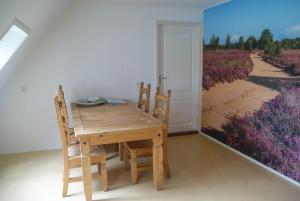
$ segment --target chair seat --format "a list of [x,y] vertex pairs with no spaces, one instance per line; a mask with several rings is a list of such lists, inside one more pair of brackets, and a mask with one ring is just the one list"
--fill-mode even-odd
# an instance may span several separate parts
[[78,143],[79,142],[77,138],[76,140],[74,129],[75,128],[69,128],[69,140],[70,138],[69,144],[76,143]]
[[139,157],[152,156],[153,152],[152,146],[153,148],[153,144],[152,140],[143,140],[141,141],[137,141],[127,142],[125,143],[126,149],[127,147],[129,151],[134,153],[137,156],[135,157]]
[[129,148],[133,149],[138,148],[152,148],[153,144],[153,141],[151,140],[140,140],[138,141],[134,141],[126,142],[126,144]]
[[75,135],[74,128],[69,128],[69,134],[71,135]]
[[[68,146],[68,150],[69,162],[71,167],[80,167],[81,165],[81,160],[80,145],[78,144],[73,144]],[[91,165],[102,163],[106,161],[107,153],[104,147],[105,146],[91,146],[90,154],[91,158]]]

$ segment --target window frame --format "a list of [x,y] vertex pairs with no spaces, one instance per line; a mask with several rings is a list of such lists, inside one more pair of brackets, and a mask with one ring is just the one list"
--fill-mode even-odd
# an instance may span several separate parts
[[2,40],[13,26],[15,26],[21,30],[28,35],[26,37],[24,40],[13,53],[10,57],[6,62],[6,63],[3,64],[3,66],[0,66],[0,72],[3,69],[19,49],[24,43],[26,40],[30,35],[31,31],[23,22],[16,18],[14,18],[7,28],[1,33],[0,34],[0,41]]

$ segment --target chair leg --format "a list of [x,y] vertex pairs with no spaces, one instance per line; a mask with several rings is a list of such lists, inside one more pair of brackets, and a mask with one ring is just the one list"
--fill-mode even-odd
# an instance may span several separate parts
[[[100,165],[101,181],[102,185],[102,189],[105,193],[107,190],[107,175],[106,162],[104,161],[103,162],[102,161]],[[98,167],[99,169],[99,166]]]
[[137,162],[137,160],[136,156],[132,151],[130,155],[131,157],[130,156],[131,170],[131,179],[133,184],[137,184],[138,178]]
[[164,157],[164,167],[165,175],[167,178],[171,178],[170,168],[169,165],[168,158],[166,157]]
[[63,176],[63,191],[62,196],[65,197],[67,196],[68,192],[69,176],[70,172],[69,174],[69,169],[68,167],[64,167]]
[[125,166],[125,170],[128,170],[129,168],[129,151],[127,147],[125,145],[124,148],[124,158]]
[[114,148],[115,152],[119,152],[119,143],[115,143]]
[[122,142],[120,143],[119,144],[119,152],[120,160],[123,161],[124,159],[124,143]]
[[101,163],[100,163],[97,165],[98,169],[98,173],[101,177],[102,176],[101,169]]
[[[170,168],[169,165],[168,154],[168,150],[167,143],[164,143],[163,146],[163,162],[165,175],[167,178],[171,178]],[[167,140],[166,138],[165,140]]]

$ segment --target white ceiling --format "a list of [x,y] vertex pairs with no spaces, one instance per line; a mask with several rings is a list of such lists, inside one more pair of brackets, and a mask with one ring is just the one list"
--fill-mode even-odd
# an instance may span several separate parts
[[142,4],[157,6],[164,6],[179,7],[206,8],[211,7],[218,4],[229,1],[230,0],[87,0],[89,1],[106,3],[110,3],[127,4],[143,5]]
[[12,77],[15,71],[17,66],[21,68],[22,67],[22,63],[26,58],[39,41],[42,36],[46,34],[49,29],[51,29],[51,26],[64,11],[64,10],[69,4],[72,0],[0,0],[0,35],[3,35],[9,26],[12,22],[14,18],[17,18],[28,27],[31,31],[29,36],[22,45],[12,57],[6,65],[1,69],[0,74],[0,89],[6,81]]
[[137,5],[163,6],[174,7],[186,7],[198,9],[204,9],[229,0],[25,0],[0,0],[0,35],[2,35],[15,17],[22,21],[25,25],[31,29],[31,33],[19,50],[15,54],[9,62],[3,68],[0,73],[0,89],[6,81],[12,76],[15,70],[16,66],[22,67],[22,64],[39,41],[51,28],[52,24],[55,23],[64,12],[67,7],[73,2],[80,1],[89,1],[95,3],[125,4],[138,6]]

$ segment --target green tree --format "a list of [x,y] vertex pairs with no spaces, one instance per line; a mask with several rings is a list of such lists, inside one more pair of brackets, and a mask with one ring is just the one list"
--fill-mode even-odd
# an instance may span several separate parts
[[216,38],[214,34],[213,34],[211,38],[210,39],[210,47],[213,49],[215,49]]
[[275,50],[274,48],[274,54],[275,56],[279,56],[282,52],[282,48],[281,43],[280,41],[275,41],[274,44],[275,48],[274,46]]
[[272,44],[267,44],[264,49],[265,54],[267,54],[273,56],[275,55],[274,50],[275,50],[275,46],[274,43],[270,43]]
[[238,43],[238,49],[243,50],[244,48],[244,40],[243,36],[240,36]]
[[274,52],[276,56],[279,56],[282,52],[282,48],[279,42],[277,45],[276,43],[275,51],[276,52]]
[[279,56],[281,54],[282,50],[282,48],[280,42],[273,42],[275,43],[271,43],[265,46],[264,52],[269,55],[274,56]]
[[215,36],[214,34],[213,34],[210,40],[210,47],[214,50],[219,49],[220,43],[220,38]]
[[226,38],[226,49],[230,49],[231,45],[231,36],[228,34]]
[[266,47],[267,45],[269,49],[272,45],[273,41],[273,35],[269,29],[264,29],[266,30],[263,30],[258,42],[258,45],[259,49],[264,50]]
[[257,41],[255,37],[256,36],[249,36],[245,43],[245,49],[251,51],[252,51],[252,50],[257,48]]
[[218,37],[216,37],[215,44],[215,49],[219,49],[220,43],[220,38]]
[[299,49],[300,47],[300,38],[291,39],[287,38],[283,39],[280,43],[282,48],[287,49]]
[[295,44],[296,48],[296,49],[300,49],[300,37],[298,37],[294,40],[296,41],[296,46]]
[[286,38],[282,40],[281,43],[282,48],[287,49],[291,48],[292,47],[291,42],[291,40],[287,38]]
[[231,48],[236,49],[240,48],[239,47],[239,46],[238,42],[233,43],[231,44]]

